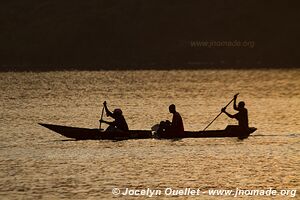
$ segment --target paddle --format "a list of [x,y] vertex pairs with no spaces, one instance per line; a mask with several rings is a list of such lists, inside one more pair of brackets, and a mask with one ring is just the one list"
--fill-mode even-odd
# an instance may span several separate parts
[[104,110],[104,106],[103,106],[100,120],[99,130],[101,131],[102,130],[101,127],[103,116]]
[[[207,126],[202,130],[204,131],[219,117],[222,113],[221,111]],[[227,108],[231,103],[234,99],[233,97],[233,99],[223,108]],[[239,95],[239,94],[238,92],[235,96]]]

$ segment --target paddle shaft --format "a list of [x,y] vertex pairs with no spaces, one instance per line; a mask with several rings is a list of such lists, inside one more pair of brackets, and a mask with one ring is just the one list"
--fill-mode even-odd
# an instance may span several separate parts
[[100,120],[99,130],[101,131],[101,126],[104,112],[104,106],[103,106]]
[[[202,130],[204,131],[218,118],[222,113],[221,111],[207,126]],[[232,102],[233,100],[234,102],[234,97],[233,99],[223,108],[227,108]],[[238,95],[238,94],[239,93],[235,94]]]

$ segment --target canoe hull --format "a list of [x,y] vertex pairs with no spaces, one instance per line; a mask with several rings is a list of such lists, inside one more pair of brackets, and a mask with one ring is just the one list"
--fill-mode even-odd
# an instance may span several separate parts
[[145,139],[152,138],[152,132],[147,130],[131,130],[125,133],[123,132],[112,132],[114,133],[109,132],[101,131],[98,129],[81,128],[75,127],[70,127],[66,126],[49,124],[39,123],[42,126],[47,128],[68,138],[70,138],[78,140],[116,140],[137,139]]
[[[176,138],[217,138],[230,137],[247,138],[251,134],[257,130],[255,127],[251,127],[247,130],[243,130],[238,126],[233,125],[229,125],[223,130],[216,130],[196,131],[185,131],[184,134],[176,136],[178,137]],[[164,137],[156,136],[159,138],[171,138],[169,137]],[[173,138],[173,136],[170,137]]]
[[246,138],[252,133],[256,131],[256,128],[252,127],[247,131],[242,131],[236,126],[227,126],[225,130],[219,130],[197,131],[185,131],[183,135],[178,136],[166,137],[161,137],[155,134],[153,134],[151,130],[131,130],[127,132],[111,132],[101,131],[98,129],[81,128],[50,124],[38,123],[42,126],[47,128],[68,138],[79,140],[117,140],[140,139],[147,139],[154,138],[163,139],[186,138],[206,138],[229,137],[233,137]]

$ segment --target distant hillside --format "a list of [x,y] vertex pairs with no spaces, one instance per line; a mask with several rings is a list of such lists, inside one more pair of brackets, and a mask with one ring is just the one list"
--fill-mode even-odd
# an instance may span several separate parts
[[[0,11],[0,64],[2,70],[13,69],[34,69],[49,70],[57,68],[95,69],[108,68],[130,68],[189,67],[193,68],[210,67],[255,67],[268,66],[272,67],[293,66],[300,66],[299,52],[300,18],[298,1],[254,0],[248,1],[230,0],[110,0],[12,0],[1,2]],[[220,46],[220,42],[233,42],[236,41],[251,41],[255,44],[253,48],[245,47],[236,47]],[[215,42],[215,47],[193,47],[190,42]]]

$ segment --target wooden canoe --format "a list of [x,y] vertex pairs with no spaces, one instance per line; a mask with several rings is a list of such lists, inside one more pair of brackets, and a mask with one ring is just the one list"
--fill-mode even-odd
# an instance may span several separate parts
[[42,126],[47,128],[68,138],[71,138],[77,140],[117,140],[140,139],[146,139],[153,138],[164,139],[187,138],[206,138],[229,137],[233,137],[246,138],[252,133],[256,131],[256,128],[252,127],[247,131],[241,131],[238,126],[234,126],[230,125],[225,128],[227,129],[221,130],[217,130],[195,131],[185,131],[183,135],[178,136],[166,137],[162,137],[154,133],[150,130],[130,130],[126,132],[109,132],[97,129],[84,128],[72,127],[59,125],[40,123],[38,123]]

